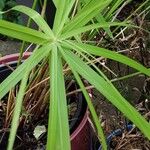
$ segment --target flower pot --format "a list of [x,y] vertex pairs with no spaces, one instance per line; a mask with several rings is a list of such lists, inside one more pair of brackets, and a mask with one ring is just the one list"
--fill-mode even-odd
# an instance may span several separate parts
[[[70,123],[70,132],[71,136],[70,138],[71,142],[71,146],[72,150],[90,150],[91,142],[91,133],[90,126],[88,120],[87,104],[86,103],[84,99],[82,94],[80,94],[79,97],[79,102],[81,102],[79,105],[79,109],[75,114],[78,119]],[[12,71],[8,66],[8,65],[15,69],[17,64],[17,62],[19,55],[17,54],[11,54],[13,55],[8,55],[1,58],[0,59],[0,84]],[[23,60],[27,59],[27,58],[32,54],[28,52],[23,54]]]
[[[118,129],[114,131],[113,131],[108,135],[107,140],[107,145],[109,150],[111,146],[110,146],[113,139],[115,137],[122,135],[122,134],[124,131],[125,130],[130,131],[133,127],[133,125],[127,125],[126,129]],[[102,146],[100,145],[98,149],[98,150],[102,150]]]

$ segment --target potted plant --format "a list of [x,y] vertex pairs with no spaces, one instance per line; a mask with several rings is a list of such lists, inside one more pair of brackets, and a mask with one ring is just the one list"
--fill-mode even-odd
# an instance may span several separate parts
[[[23,102],[24,112],[21,113],[20,118],[21,120],[19,124],[20,128],[18,129],[24,131],[20,134],[20,138],[24,141],[23,142],[16,140],[20,144],[19,148],[16,144],[14,148],[18,148],[22,149],[23,148],[27,149],[29,148],[33,148],[32,143],[38,143],[35,141],[42,141],[42,138],[36,137],[36,130],[42,123],[47,124],[48,104],[48,91],[45,86],[44,89],[42,82],[47,85],[48,85],[47,81],[45,81],[49,78],[44,75],[45,73],[40,72],[40,74],[45,78],[41,78],[40,81],[41,83],[36,82],[37,79],[35,79],[29,83],[28,82],[28,87],[26,95]],[[76,145],[78,145],[78,148],[85,149],[91,146],[90,137],[91,139],[91,134],[89,125],[88,120],[87,105],[84,99],[82,94],[77,92],[78,93],[74,92],[74,94],[70,92],[70,94],[68,93],[67,99],[68,111],[69,125],[71,137],[71,145],[72,149],[77,149]],[[11,73],[14,68],[15,70],[17,66],[17,62],[19,58],[19,54],[10,54],[12,55],[7,55],[4,57],[0,58],[0,84]],[[4,121],[2,121],[3,125],[3,128],[7,129],[8,128],[12,117],[11,116],[11,112],[12,112],[14,108],[12,107],[6,107],[6,111],[2,112],[7,114],[5,117]],[[74,80],[66,79],[66,85],[65,85],[68,90],[66,91],[75,91],[78,86],[75,82],[74,84]],[[1,150],[6,148],[6,144],[5,137],[7,137],[7,133],[8,132],[4,131],[0,146]],[[4,99],[2,101],[4,106],[5,104],[8,106],[13,105],[13,99],[9,100],[5,102]],[[27,52],[26,52],[23,56],[22,61],[24,61],[33,53]],[[86,139],[85,142],[80,142],[80,138],[85,139]],[[46,100],[41,101],[40,102],[40,97],[41,97]],[[26,136],[26,132],[30,133],[28,134],[29,138],[27,137]],[[28,100],[32,101],[31,100],[31,98],[33,102],[25,102]],[[44,145],[44,141],[40,144]],[[39,146],[37,145],[36,144],[35,148]],[[35,70],[39,70],[36,67]],[[91,95],[91,93],[89,90],[89,94]],[[26,140],[30,138],[30,141]],[[40,87],[43,88],[41,91]],[[25,114],[29,114],[27,115],[25,117]],[[45,93],[45,95],[41,94]],[[32,135],[31,137],[30,135],[31,133]],[[33,137],[34,133],[35,137]],[[29,76],[32,77],[33,75]],[[28,96],[31,95],[32,93],[32,96]],[[40,68],[42,68],[41,65]],[[9,95],[11,95],[10,92]],[[38,88],[39,90],[36,89]]]
[[125,23],[117,23],[105,22],[105,19],[101,15],[102,23],[91,23],[91,19],[97,16],[101,12],[110,4],[110,0],[103,1],[95,0],[88,1],[79,11],[70,17],[70,13],[74,7],[75,1],[66,0],[62,1],[57,0],[53,0],[56,10],[53,28],[51,29],[40,15],[32,9],[22,6],[17,6],[12,9],[26,14],[33,19],[35,23],[40,27],[40,31],[38,31],[12,23],[0,19],[0,33],[21,40],[32,43],[37,44],[36,48],[31,56],[14,70],[0,85],[0,100],[16,85],[21,81],[16,100],[8,143],[8,150],[12,150],[19,122],[23,99],[26,92],[26,87],[28,83],[30,71],[44,59],[48,59],[50,84],[50,101],[47,140],[47,149],[63,149],[67,150],[70,149],[70,140],[68,118],[65,87],[63,68],[67,63],[81,89],[86,100],[96,128],[104,150],[107,149],[105,138],[97,116],[87,91],[84,84],[83,79],[87,81],[99,91],[131,121],[139,128],[148,139],[150,139],[150,128],[149,124],[137,111],[130,103],[125,100],[110,81],[92,62],[92,58],[96,56],[100,56],[115,60],[134,68],[148,76],[150,75],[150,70],[133,60],[115,52],[99,47],[84,43],[79,37],[79,35],[88,31],[102,27],[110,33],[108,30],[110,26],[114,26],[118,25],[123,26],[131,26]]

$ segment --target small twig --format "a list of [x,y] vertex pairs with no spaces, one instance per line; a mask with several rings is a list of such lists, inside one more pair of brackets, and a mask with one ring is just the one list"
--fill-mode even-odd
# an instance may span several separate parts
[[121,34],[123,34],[121,33],[127,29],[127,27],[123,28],[125,29],[121,29],[121,31],[113,38],[115,39]]
[[[80,89],[78,89],[67,93],[66,96],[69,96],[78,92],[79,92],[83,91]],[[87,90],[94,88],[94,86],[90,85],[92,86],[88,86],[84,88]]]
[[80,0],[76,0],[75,6],[74,7],[73,12],[71,16],[71,20],[75,15],[78,4],[78,1]]
[[119,53],[121,53],[131,51],[137,49],[139,49],[139,46],[137,46],[135,47],[126,49],[117,51]]
[[5,63],[2,63],[12,71],[14,71],[14,70],[9,64]]
[[26,49],[25,52],[26,52],[30,49],[33,44],[32,42]]
[[114,21],[117,17],[118,15],[121,11],[126,5],[127,3],[128,5],[128,1],[124,2],[120,8],[119,8],[114,17],[113,17],[111,22],[115,22]]

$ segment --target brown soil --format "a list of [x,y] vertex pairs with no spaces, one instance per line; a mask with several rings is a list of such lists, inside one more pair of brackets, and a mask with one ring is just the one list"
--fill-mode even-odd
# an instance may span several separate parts
[[149,150],[150,148],[150,141],[145,138],[141,135],[140,136],[140,132],[138,135],[138,131],[133,131],[135,132],[127,132],[123,134],[122,135],[121,137],[117,136],[119,137],[114,137],[110,145],[112,148],[110,149],[121,150],[131,150],[135,149],[142,150]]
[[[44,150],[45,148],[46,143],[47,139],[47,135],[45,131],[38,139],[35,138],[34,133],[35,128],[38,126],[44,125],[47,131],[48,123],[48,113],[49,115],[48,102],[47,105],[45,108],[38,117],[35,117],[36,114],[28,114],[28,116],[27,117],[23,109],[20,118],[20,122],[14,146],[14,150],[38,150],[36,149]],[[8,121],[6,125],[6,123],[7,97],[5,97],[0,103],[0,150],[6,150],[7,147],[10,128],[10,125]],[[69,123],[71,123],[71,121],[79,120],[79,118],[74,118],[74,116],[77,110],[77,101],[79,100],[78,97],[78,92],[67,97],[68,103],[68,111]],[[77,87],[76,83],[74,82],[73,82],[68,86],[67,87],[69,92],[76,89]],[[70,81],[66,82],[69,83],[70,83]]]

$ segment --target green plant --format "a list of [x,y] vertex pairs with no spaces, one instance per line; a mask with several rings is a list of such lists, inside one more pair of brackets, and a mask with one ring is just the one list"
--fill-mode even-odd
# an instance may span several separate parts
[[[89,96],[81,79],[81,77],[85,79],[99,91],[131,121],[141,130],[148,139],[150,139],[150,124],[138,113],[136,109],[127,102],[116,89],[111,82],[95,65],[90,62],[90,57],[101,56],[123,63],[138,70],[148,76],[150,76],[150,70],[138,63],[118,53],[88,44],[83,43],[81,40],[78,40],[78,35],[94,29],[102,28],[107,29],[111,26],[131,26],[125,23],[113,23],[109,22],[95,23],[90,23],[91,20],[101,12],[105,10],[112,0],[92,0],[88,2],[70,19],[69,14],[74,6],[75,0],[53,0],[54,3],[57,9],[55,17],[53,29],[51,29],[40,15],[32,9],[22,6],[13,7],[11,10],[19,11],[27,15],[34,20],[34,22],[40,27],[40,31],[35,30],[2,20],[0,20],[0,33],[27,42],[37,44],[38,48],[36,48],[31,56],[22,64],[5,80],[0,85],[0,100],[21,80],[20,88],[17,96],[9,139],[8,150],[12,150],[13,146],[20,117],[22,103],[28,79],[29,72],[40,62],[45,58],[48,57],[49,61],[50,93],[50,107],[47,140],[47,149],[51,150],[55,149],[70,150],[68,116],[67,112],[66,95],[64,82],[63,69],[64,61],[68,64],[76,79],[86,99],[96,127],[98,134],[102,141],[103,149],[107,149],[105,138],[97,116]],[[95,68],[94,71],[91,66]]]

